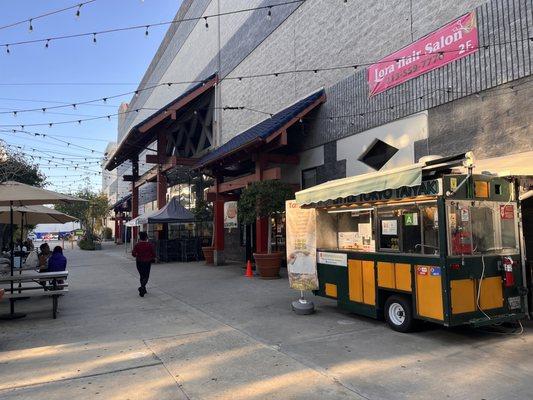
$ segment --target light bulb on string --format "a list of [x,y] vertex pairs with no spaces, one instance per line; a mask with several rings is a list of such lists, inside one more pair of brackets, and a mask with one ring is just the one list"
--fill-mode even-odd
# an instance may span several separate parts
[[149,30],[148,30],[150,26],[148,25],[147,24],[145,31],[145,36],[148,36],[149,34]]
[[29,32],[32,32],[33,30],[32,19],[29,19]]
[[10,54],[10,51],[9,46],[10,45],[6,44],[6,53],[9,54]]
[[81,12],[81,8],[83,4],[80,3],[78,6],[78,8],[75,15],[77,19],[78,17],[79,19]]
[[93,43],[96,44],[97,43],[96,34],[97,33],[93,33]]
[[272,17],[272,13],[271,8],[273,7],[269,6],[268,9],[267,15],[267,19],[270,21]]
[[209,27],[208,21],[207,17],[204,17],[205,21],[205,28],[208,29]]
[[49,48],[50,39],[47,39],[45,44],[45,48]]

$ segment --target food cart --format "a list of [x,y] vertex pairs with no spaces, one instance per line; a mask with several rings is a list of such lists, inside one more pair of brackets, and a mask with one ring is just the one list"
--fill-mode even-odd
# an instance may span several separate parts
[[385,319],[392,329],[404,332],[411,330],[418,320],[425,320],[448,326],[466,325],[479,326],[519,320],[526,316],[525,294],[519,236],[517,195],[512,181],[485,173],[473,174],[473,157],[468,154],[454,157],[429,159],[410,166],[331,181],[296,193],[296,202],[303,208],[314,208],[316,212],[316,233],[318,288],[315,295],[336,299],[339,307],[366,316]]

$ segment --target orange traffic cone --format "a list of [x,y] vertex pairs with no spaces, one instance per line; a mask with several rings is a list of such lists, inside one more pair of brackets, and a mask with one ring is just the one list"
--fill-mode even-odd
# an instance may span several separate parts
[[252,278],[253,277],[252,266],[251,262],[249,259],[247,262],[245,276],[246,277]]

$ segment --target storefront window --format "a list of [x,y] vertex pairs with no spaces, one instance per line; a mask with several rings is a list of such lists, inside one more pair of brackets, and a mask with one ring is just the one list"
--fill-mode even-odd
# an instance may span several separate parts
[[501,253],[508,254],[518,251],[516,212],[516,208],[514,204],[483,201],[452,201],[447,204],[449,255],[482,254]]
[[439,254],[438,227],[438,214],[435,202],[429,204],[390,205],[378,208],[379,250],[384,251],[394,251],[406,253],[429,254]]

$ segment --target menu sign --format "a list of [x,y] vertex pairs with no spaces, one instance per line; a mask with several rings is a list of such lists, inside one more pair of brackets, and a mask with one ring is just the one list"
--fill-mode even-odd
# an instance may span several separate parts
[[368,69],[369,96],[373,96],[430,71],[441,67],[451,62],[464,57],[477,51],[478,47],[478,33],[475,11],[462,16],[448,24],[372,65]]
[[313,290],[318,289],[318,280],[316,266],[316,213],[315,209],[303,209],[293,200],[286,201],[286,240],[287,262],[290,288],[300,290]]

